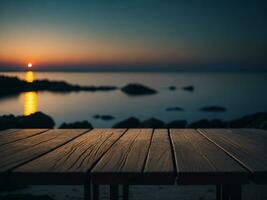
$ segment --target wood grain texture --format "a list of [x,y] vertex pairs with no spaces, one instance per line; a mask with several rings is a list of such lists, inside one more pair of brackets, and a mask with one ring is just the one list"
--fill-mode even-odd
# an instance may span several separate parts
[[87,173],[101,157],[111,146],[125,131],[125,129],[93,129],[93,130],[79,137],[47,154],[32,161],[18,168],[14,169],[11,179],[16,182],[25,182],[25,178],[29,182],[43,184],[52,184],[56,182],[59,184],[81,184],[85,183],[87,177]]
[[[248,129],[243,128],[239,129],[227,129],[225,130],[230,130],[231,134],[235,134],[236,136],[236,134],[247,137],[248,138],[249,138],[258,142],[259,141],[261,141],[260,144],[264,144],[264,142],[267,142],[267,132],[266,130],[258,129]],[[256,134],[256,138],[254,137]]]
[[267,140],[265,134],[267,134],[267,131],[252,129],[251,130],[247,129],[246,130],[242,129],[200,129],[199,131],[206,137],[216,144],[220,148],[226,152],[252,173],[255,183],[267,183]]
[[6,129],[8,130],[1,131],[0,134],[0,146],[2,145],[6,145],[6,144],[14,142],[20,140],[28,138],[43,132],[47,131],[49,129]]
[[4,135],[5,134],[14,132],[19,130],[23,130],[21,129],[2,129],[4,130],[0,130],[0,137]]
[[178,184],[234,184],[247,183],[253,176],[255,183],[266,183],[267,161],[267,135],[266,131],[254,129],[169,129],[144,129],[94,129],[90,131],[85,129],[59,129],[43,130],[31,129],[17,130],[16,129],[0,131],[0,178],[0,184],[5,184],[9,182],[24,184],[83,184],[91,180],[93,184],[109,184],[113,185],[120,184],[128,185],[137,184],[173,184],[176,178]]
[[26,139],[17,141],[6,145],[0,146],[0,174],[4,172],[8,171],[25,163],[46,153],[62,145],[79,136],[88,130],[82,129],[75,130],[61,129],[52,129],[42,133],[28,138]]
[[249,173],[233,159],[230,157],[223,151],[200,134],[194,129],[171,129],[170,134],[174,149],[176,161],[177,171],[177,182],[180,184],[206,184],[227,183],[231,183],[236,181],[241,182],[247,182],[249,178]]
[[155,129],[153,135],[146,163],[145,168],[143,173],[147,180],[147,182],[150,181],[152,185],[153,184],[158,184],[156,183],[165,184],[174,184],[176,176],[174,163],[174,159],[172,153],[172,149],[168,131],[167,129]]
[[129,129],[112,147],[100,160],[91,172],[91,175],[93,183],[109,184],[111,183],[115,184],[124,183],[134,184],[140,181],[144,183],[143,179],[142,174],[151,141],[153,129]]

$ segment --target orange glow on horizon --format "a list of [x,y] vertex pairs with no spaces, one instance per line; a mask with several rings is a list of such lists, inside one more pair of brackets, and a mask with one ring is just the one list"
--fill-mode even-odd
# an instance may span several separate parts
[[[1,47],[0,52],[0,61],[12,65],[17,65],[21,66],[22,63],[27,63],[27,68],[33,68],[33,67],[37,69],[41,66],[54,65],[74,65],[107,64],[127,64],[142,63],[173,62],[187,60],[188,54],[182,49],[178,49],[177,47],[162,45],[158,48],[153,42],[149,41],[144,46],[143,42],[116,40],[111,40],[107,38],[92,37],[88,37],[88,35],[82,35],[78,38],[68,34],[63,37],[60,31],[53,33],[48,32],[45,30],[37,34],[29,32],[21,32],[20,34],[6,35],[0,38]],[[29,46],[29,40],[31,41]],[[30,67],[29,64],[33,65]]]

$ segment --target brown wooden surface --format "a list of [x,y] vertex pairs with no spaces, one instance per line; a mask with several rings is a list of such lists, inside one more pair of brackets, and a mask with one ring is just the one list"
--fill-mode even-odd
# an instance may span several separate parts
[[196,130],[192,129],[171,129],[170,134],[174,148],[177,170],[177,182],[183,184],[214,184],[217,182],[223,183],[242,182],[247,182],[249,178],[249,173],[233,159],[230,157],[222,150],[202,136]]
[[28,162],[39,157],[40,156],[45,154],[79,136],[88,130],[81,129],[73,130],[57,129],[53,129],[42,133],[25,139],[10,143],[6,145],[0,146],[0,178],[6,176],[7,172]]
[[173,184],[175,181],[175,168],[174,161],[172,153],[172,149],[170,141],[169,134],[167,129],[155,129],[154,131],[152,140],[148,154],[146,164],[143,172],[146,177],[147,180],[152,184],[156,184],[157,182],[169,184]]
[[49,184],[53,184],[56,182],[59,184],[81,184],[85,183],[87,177],[87,171],[91,169],[93,166],[113,144],[114,142],[118,140],[125,131],[125,129],[96,129],[84,134],[68,143],[45,155],[36,159],[31,162],[24,165],[18,168],[13,171],[12,181],[17,182],[25,182],[26,179],[30,183]]
[[0,131],[0,146],[3,145],[13,142],[30,137],[43,132],[47,131],[49,129],[8,129],[6,130]]
[[41,129],[18,129],[0,131],[0,184],[5,184],[9,181],[24,184],[83,184],[90,179],[95,184],[123,184],[127,185],[136,184],[174,184],[175,180],[180,184],[234,184],[247,183],[250,179],[259,183],[267,183],[267,151],[266,147],[267,141],[267,131],[252,129],[158,129],[94,129],[90,131],[85,129],[53,129],[49,130]]
[[249,130],[249,129],[243,130],[245,129],[200,129],[199,131],[206,137],[216,144],[220,148],[222,149],[230,156],[251,172],[256,183],[267,183],[267,136],[266,138],[267,131],[260,130],[254,129]]
[[11,133],[19,130],[25,130],[23,129],[2,129],[4,130],[0,130],[0,137],[4,135],[3,134]]
[[96,183],[102,183],[100,184],[109,183],[122,183],[129,183],[134,184],[140,182],[144,182],[142,174],[151,141],[153,129],[129,129],[112,147],[100,160],[91,172],[92,180]]

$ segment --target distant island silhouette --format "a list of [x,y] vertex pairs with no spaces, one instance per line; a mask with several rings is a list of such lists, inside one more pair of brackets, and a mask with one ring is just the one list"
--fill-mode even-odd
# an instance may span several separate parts
[[35,91],[46,91],[62,93],[70,92],[89,91],[87,92],[108,91],[113,91],[119,89],[127,95],[131,96],[152,95],[158,92],[154,89],[150,88],[141,84],[135,83],[131,83],[121,88],[119,88],[116,86],[85,86],[75,85],[68,83],[64,81],[53,81],[45,79],[43,80],[34,80],[33,82],[29,82],[20,79],[16,77],[12,77],[0,75],[0,97],[3,97],[18,94],[22,92]]
[[57,92],[88,91],[94,92],[97,91],[108,91],[115,90],[118,88],[115,86],[87,86],[73,85],[68,83],[64,81],[60,81],[40,80],[35,80],[32,82],[28,82],[20,79],[16,77],[0,76],[0,85],[4,87],[0,87],[0,96],[2,96],[10,94],[14,94],[22,92],[35,91],[46,91]]

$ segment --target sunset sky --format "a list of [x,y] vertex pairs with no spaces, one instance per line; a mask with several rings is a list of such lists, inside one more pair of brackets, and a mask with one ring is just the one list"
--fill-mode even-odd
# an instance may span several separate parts
[[226,68],[238,66],[267,68],[267,2],[262,0],[226,0],[222,1],[206,0],[130,0],[41,0],[0,0],[0,69],[25,66],[30,62],[39,69],[51,68],[84,68],[88,69],[98,66],[122,66],[126,67],[147,66],[152,69],[160,65],[163,69],[185,67],[201,68],[201,66],[222,66]]

